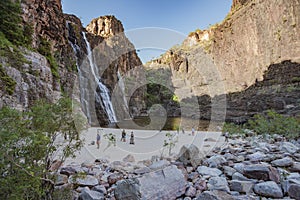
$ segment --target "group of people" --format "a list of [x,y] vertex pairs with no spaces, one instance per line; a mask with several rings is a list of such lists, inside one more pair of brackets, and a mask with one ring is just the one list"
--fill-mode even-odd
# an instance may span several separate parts
[[[192,136],[196,135],[195,134],[195,129],[193,126],[191,130]],[[182,134],[185,134],[185,131],[183,127],[181,128]],[[177,130],[177,134],[179,134],[179,130],[180,130],[178,126]]]
[[[122,142],[126,142],[126,135],[127,135],[125,130],[123,129],[121,136],[121,140]],[[133,144],[134,145],[135,144],[133,131],[131,131],[130,139],[129,144]]]
[[[101,135],[98,131],[96,138],[97,149],[101,148],[100,147],[101,137]],[[129,144],[135,145],[133,144],[135,144],[134,135],[133,131],[131,131],[130,139]],[[123,130],[121,134],[121,140],[122,142],[126,142],[126,135],[127,135],[124,129]]]

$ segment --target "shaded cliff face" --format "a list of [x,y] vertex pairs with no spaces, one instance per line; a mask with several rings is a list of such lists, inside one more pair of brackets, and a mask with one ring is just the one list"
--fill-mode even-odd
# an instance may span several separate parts
[[[200,111],[195,112],[191,109],[189,109],[193,117],[200,113],[200,118],[207,119],[211,119],[211,101],[218,101],[226,98],[226,94],[233,93],[228,96],[226,102],[222,108],[228,106],[226,120],[239,121],[238,117],[246,115],[245,118],[268,109],[274,109],[282,113],[288,114],[292,114],[282,106],[279,108],[278,103],[269,103],[275,102],[279,99],[284,99],[286,106],[290,104],[297,107],[296,93],[292,93],[291,90],[283,89],[281,93],[277,93],[273,90],[269,90],[268,94],[262,95],[253,91],[258,90],[268,90],[264,85],[266,81],[265,75],[276,71],[276,76],[272,76],[272,81],[268,81],[268,84],[272,83],[278,86],[277,81],[281,77],[291,77],[294,72],[295,75],[294,80],[296,85],[286,85],[282,87],[298,87],[296,83],[298,75],[292,68],[300,62],[300,34],[299,30],[300,24],[300,6],[299,1],[295,0],[287,1],[280,0],[275,2],[270,0],[234,0],[231,11],[221,24],[213,25],[209,30],[198,30],[189,34],[188,38],[184,41],[182,45],[174,47],[161,57],[148,63],[147,67],[151,68],[151,65],[168,65],[172,71],[172,82],[175,89],[175,94],[179,96],[182,102],[189,101],[194,98],[198,98]],[[299,114],[299,109],[295,109],[292,115]],[[253,102],[248,107],[244,104],[248,102]],[[261,82],[261,88],[256,84]],[[215,83],[222,83],[216,87]],[[268,101],[263,104],[267,96]],[[252,107],[251,112],[249,112],[249,107]],[[280,66],[284,65],[284,71]],[[282,97],[277,98],[278,95]]]

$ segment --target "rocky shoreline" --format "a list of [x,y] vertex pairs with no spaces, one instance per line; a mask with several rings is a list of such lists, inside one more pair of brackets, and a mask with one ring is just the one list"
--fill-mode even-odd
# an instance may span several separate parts
[[179,154],[175,156],[164,158],[158,156],[154,156],[148,160],[135,162],[135,158],[131,155],[126,156],[122,161],[118,161],[110,162],[104,159],[96,159],[94,163],[72,164],[60,167],[55,175],[56,177],[55,190],[71,189],[73,199],[86,200],[114,199],[119,200],[149,199],[208,200],[212,199],[214,200],[277,199],[300,199],[300,140],[287,141],[284,137],[278,135],[272,136],[251,136],[243,138],[237,135],[233,135],[230,140],[221,147],[217,147],[208,155],[204,156],[198,148],[193,145],[183,146]]

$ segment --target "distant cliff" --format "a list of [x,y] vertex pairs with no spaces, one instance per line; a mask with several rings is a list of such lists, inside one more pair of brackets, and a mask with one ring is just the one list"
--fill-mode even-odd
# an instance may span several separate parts
[[[166,69],[170,68],[172,71],[172,81],[175,89],[174,92],[182,101],[189,101],[196,97],[199,101],[200,116],[190,108],[189,116],[197,116],[204,119],[209,119],[211,114],[211,102],[214,98],[220,98],[223,94],[227,94],[227,103],[223,106],[228,106],[227,120],[240,121],[239,117],[244,119],[258,112],[262,112],[267,109],[274,109],[283,113],[292,115],[299,114],[299,102],[295,99],[299,98],[299,78],[297,63],[300,63],[300,4],[298,0],[292,0],[288,1],[280,0],[275,2],[271,0],[234,0],[230,13],[226,17],[221,23],[213,25],[207,30],[198,30],[191,32],[182,45],[174,47],[161,57],[148,63],[147,68],[149,69],[160,66]],[[252,91],[265,89],[262,89],[266,80],[266,74],[273,74],[276,70],[276,75],[267,77],[273,81],[267,80],[269,89],[272,82],[274,87],[288,87],[293,88],[293,94],[290,90],[282,89],[280,94],[268,90],[268,94],[260,96]],[[277,80],[281,77],[288,77],[293,79],[293,84],[289,83],[279,84]],[[288,111],[287,107],[293,107],[294,111],[292,113]],[[268,97],[268,103],[256,98],[262,98],[266,99]],[[277,101],[283,102],[279,109]],[[237,99],[243,100],[243,105],[239,103]],[[250,103],[256,99],[257,104]],[[248,101],[248,107],[244,104]],[[256,88],[259,82],[260,87]],[[289,94],[292,94],[289,100]],[[234,95],[229,94],[234,92]]]

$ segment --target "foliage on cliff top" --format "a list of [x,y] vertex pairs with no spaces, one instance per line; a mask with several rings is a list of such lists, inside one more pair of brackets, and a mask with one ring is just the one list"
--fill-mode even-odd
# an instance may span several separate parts
[[[28,111],[22,112],[9,108],[5,107],[0,110],[0,139],[1,143],[0,150],[0,187],[0,199],[49,199],[53,192],[54,186],[54,178],[50,174],[50,166],[57,153],[61,153],[58,159],[62,160],[73,155],[82,145],[83,141],[79,139],[79,134],[83,127],[83,121],[81,116],[72,114],[72,101],[67,98],[62,98],[55,104],[49,104],[45,102],[39,102]],[[64,140],[64,145],[59,147],[54,143],[59,136]]]

